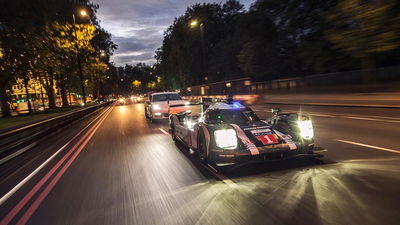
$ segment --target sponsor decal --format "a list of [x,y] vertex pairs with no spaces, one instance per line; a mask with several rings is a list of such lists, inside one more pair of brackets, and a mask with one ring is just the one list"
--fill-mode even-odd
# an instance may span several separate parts
[[272,134],[268,134],[266,135],[261,135],[255,136],[265,145],[274,144],[278,143],[278,141],[276,137],[274,137],[276,136]]
[[263,126],[259,127],[255,126],[253,127],[244,127],[243,130],[246,131],[250,130],[263,129],[267,129],[270,127],[268,126]]
[[250,131],[257,139],[263,143],[263,145],[267,145],[279,143],[278,139],[276,135],[272,133],[271,129],[255,129],[257,130],[252,130]]
[[275,133],[287,143],[291,151],[292,150],[296,150],[297,148],[297,147],[293,141],[291,136],[290,135],[286,135],[276,130],[274,130]]
[[271,133],[271,130],[269,129],[257,129],[255,130],[251,130],[250,132],[254,134],[254,135],[260,133]]
[[231,124],[231,125],[236,131],[238,137],[242,142],[245,146],[248,151],[250,151],[251,155],[258,155],[260,154],[257,148],[252,141],[251,141],[240,127],[234,124]]

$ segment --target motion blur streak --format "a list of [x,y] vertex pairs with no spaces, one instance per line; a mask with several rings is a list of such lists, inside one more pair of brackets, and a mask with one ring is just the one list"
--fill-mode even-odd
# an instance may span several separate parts
[[106,118],[111,111],[113,107],[111,107],[99,121],[94,125],[92,129],[89,130],[79,141],[76,145],[72,147],[72,151],[78,147],[78,148],[67,162],[55,176],[48,185],[38,197],[27,210],[22,217],[17,223],[17,225],[22,225],[26,224],[29,219],[49,193],[54,187],[63,175],[87,144],[96,132],[102,123]]
[[[330,149],[325,155],[324,163],[304,160],[291,161],[243,166],[231,171],[218,172],[232,182],[234,188],[219,180],[182,146],[173,142],[170,136],[162,133],[159,129],[168,130],[167,121],[151,123],[144,118],[143,104],[116,105],[92,138],[30,218],[27,224],[72,224],[76,225],[97,224],[120,224],[124,225],[139,224],[223,224],[253,224],[257,225],[274,224],[345,224],[367,225],[371,224],[398,224],[399,219],[398,210],[400,178],[400,155],[385,151],[367,150],[366,147],[339,142],[334,139],[359,141],[375,140],[374,144],[394,149],[398,148],[397,136],[399,127],[395,124],[373,121],[366,123],[359,120],[351,120],[340,118],[314,117],[313,122],[318,145]],[[25,194],[26,190],[22,189],[17,192],[4,204],[0,206],[0,215],[4,216]],[[31,188],[34,184],[28,182],[24,187]],[[346,109],[339,109],[341,114],[346,113]],[[36,150],[46,151],[44,146]],[[24,207],[31,207],[30,202]],[[14,220],[19,220],[19,213]]]
[[[92,131],[97,129],[108,114],[109,113],[111,109],[109,109],[107,113],[98,121],[96,123],[86,134],[77,142],[51,170],[33,187],[24,197],[7,215],[0,223],[1,225],[5,225],[9,223],[15,216],[25,205],[34,195],[45,183],[52,175],[75,150],[77,146],[79,146]],[[26,224],[26,221],[23,223],[22,224]]]
[[350,144],[366,147],[375,149],[385,151],[399,154],[400,152],[399,150],[395,150],[381,147],[365,144],[355,142],[351,141],[342,140],[338,139],[336,139],[337,141]]

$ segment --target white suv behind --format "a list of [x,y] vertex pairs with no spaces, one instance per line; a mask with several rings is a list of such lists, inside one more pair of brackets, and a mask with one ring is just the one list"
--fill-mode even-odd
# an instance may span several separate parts
[[[145,116],[152,121],[152,120],[161,119],[165,119],[169,118],[170,110],[170,105],[183,105],[187,102],[184,100],[182,100],[181,96],[175,92],[158,92],[150,94],[148,99],[145,103]],[[181,107],[184,108],[184,106]]]

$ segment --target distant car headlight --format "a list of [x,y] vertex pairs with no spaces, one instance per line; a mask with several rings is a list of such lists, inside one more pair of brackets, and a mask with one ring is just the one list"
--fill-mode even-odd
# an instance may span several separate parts
[[154,104],[153,106],[153,110],[160,110],[160,106],[158,104]]
[[314,134],[313,128],[311,120],[305,120],[303,121],[298,121],[298,126],[300,130],[300,134],[305,140],[309,140],[313,138]]
[[237,146],[237,141],[238,143],[236,132],[234,129],[224,129],[220,130],[215,130],[214,133],[215,140],[218,147],[226,149],[235,149]]

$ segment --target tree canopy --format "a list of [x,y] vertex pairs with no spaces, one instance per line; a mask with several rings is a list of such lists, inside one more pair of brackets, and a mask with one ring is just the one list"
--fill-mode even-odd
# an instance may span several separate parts
[[[1,98],[3,112],[7,115],[6,105],[8,98],[6,91],[15,80],[19,78],[24,80],[26,87],[29,80],[34,78],[40,80],[45,89],[48,96],[50,108],[55,107],[54,92],[54,86],[61,90],[62,101],[64,106],[68,105],[66,93],[72,91],[77,93],[81,91],[78,80],[77,57],[81,58],[84,74],[85,86],[89,89],[89,93],[96,97],[100,94],[100,86],[105,80],[106,74],[109,69],[113,65],[109,63],[109,57],[117,47],[111,40],[111,35],[99,26],[96,16],[98,6],[93,4],[88,0],[60,0],[56,2],[45,0],[24,1],[20,0],[13,1],[2,1],[2,6],[0,10],[0,30],[1,62],[1,81],[0,88],[2,93]],[[79,11],[85,10],[87,16],[80,16]],[[110,93],[110,90],[103,90],[103,94]]]
[[[156,52],[158,73],[162,78],[164,87],[168,89],[175,89],[187,86],[242,77],[251,77],[256,80],[267,80],[357,69],[361,68],[363,64],[360,55],[373,55],[378,52],[382,52],[379,58],[375,59],[378,65],[389,65],[398,64],[399,54],[399,3],[393,0],[375,1],[347,0],[256,0],[247,11],[238,0],[229,0],[223,3],[210,3],[196,4],[188,7],[184,14],[176,18],[172,25],[165,32],[162,45]],[[191,27],[190,24],[194,19],[203,25],[205,52],[202,48],[201,30],[197,27]],[[202,63],[203,55],[206,62]]]

